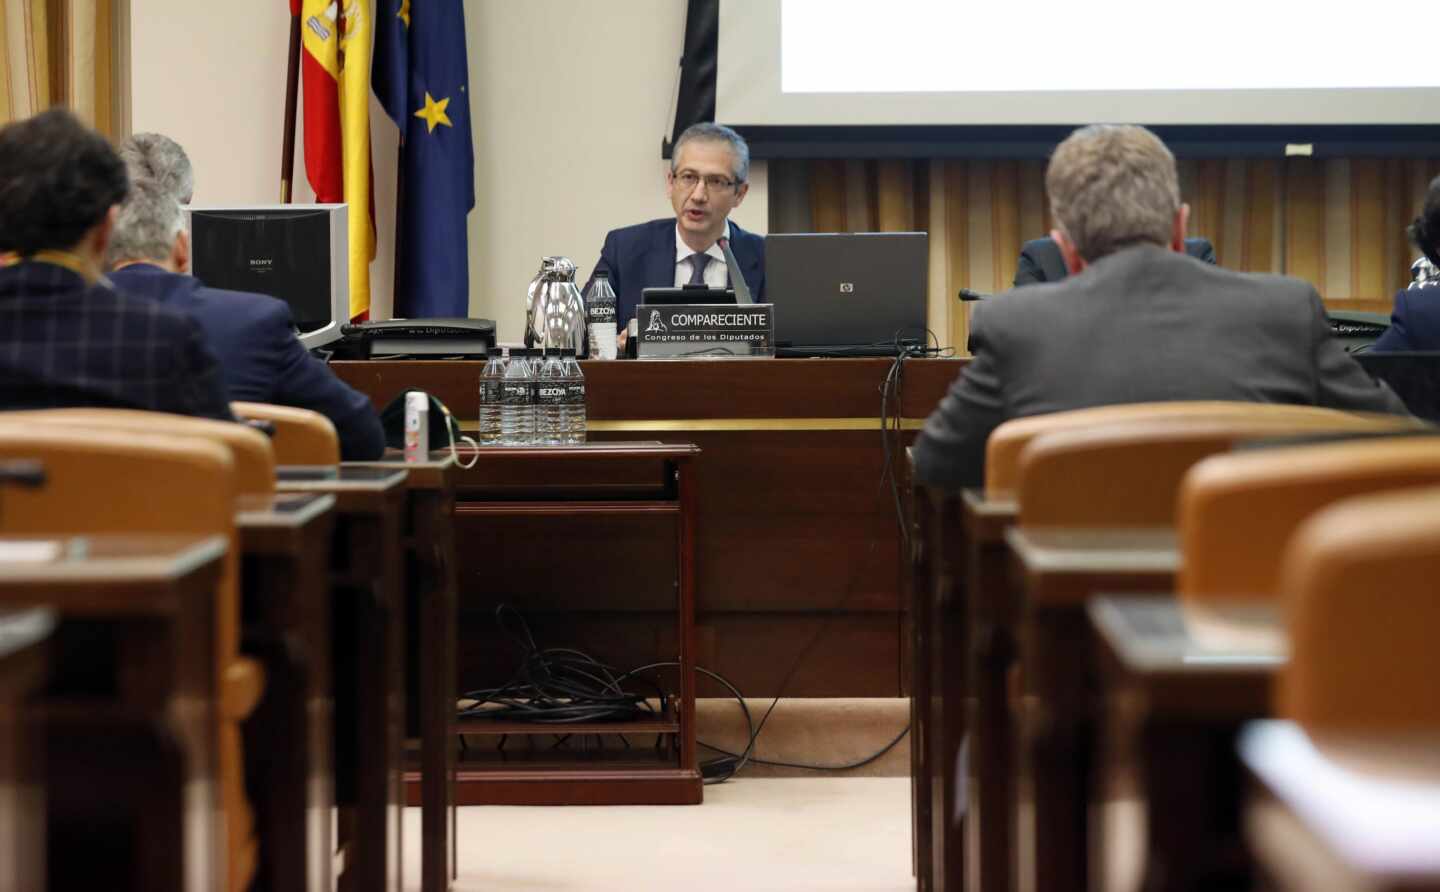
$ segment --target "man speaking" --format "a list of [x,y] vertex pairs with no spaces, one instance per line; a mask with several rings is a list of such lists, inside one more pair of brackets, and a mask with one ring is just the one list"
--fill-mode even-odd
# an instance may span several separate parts
[[740,271],[756,303],[764,300],[764,237],[745,231],[728,219],[731,211],[742,203],[748,191],[749,150],[743,138],[726,126],[701,122],[686,129],[675,142],[666,182],[676,218],[664,218],[609,231],[593,274],[605,271],[617,296],[617,324],[622,333],[635,314],[643,288],[697,285],[720,289],[735,286],[718,239],[726,236]]

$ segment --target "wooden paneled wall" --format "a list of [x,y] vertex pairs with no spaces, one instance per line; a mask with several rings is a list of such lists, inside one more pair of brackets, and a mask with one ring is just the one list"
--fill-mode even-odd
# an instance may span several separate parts
[[[1393,293],[1409,281],[1409,267],[1416,254],[1403,232],[1419,211],[1427,183],[1440,172],[1440,159],[1406,160],[1292,158],[1281,160],[1211,160],[1179,162],[1182,192],[1191,207],[1190,233],[1211,239],[1220,264],[1237,270],[1286,273],[1312,281],[1331,307],[1388,312]],[[770,232],[820,232],[925,230],[931,234],[929,324],[943,343],[964,351],[968,316],[955,297],[961,287],[988,294],[1009,287],[1022,242],[1047,233],[1051,226],[1044,192],[1044,161],[776,160],[769,164]]]
[[123,36],[128,27],[129,11],[128,0],[0,0],[0,124],[29,117],[53,106],[65,106],[108,137],[119,138],[127,133],[128,73]]

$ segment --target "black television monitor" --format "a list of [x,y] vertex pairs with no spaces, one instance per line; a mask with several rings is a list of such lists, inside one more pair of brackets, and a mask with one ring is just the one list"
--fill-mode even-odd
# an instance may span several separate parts
[[316,204],[243,207],[187,207],[190,226],[193,274],[209,287],[266,294],[287,302],[302,342],[310,349],[341,339],[341,326],[349,321],[348,245],[347,206],[343,204]]

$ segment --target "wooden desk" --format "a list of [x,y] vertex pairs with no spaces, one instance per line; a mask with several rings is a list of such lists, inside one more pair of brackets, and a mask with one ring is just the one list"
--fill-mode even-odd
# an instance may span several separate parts
[[[659,735],[655,747],[576,749],[545,748],[515,753],[496,747],[469,747],[459,769],[456,796],[460,804],[699,804],[703,796],[695,742],[696,489],[692,469],[701,452],[696,446],[643,442],[561,447],[495,447],[481,450],[478,463],[467,472],[456,512],[489,547],[470,564],[484,574],[485,591],[465,593],[464,605],[487,619],[469,644],[495,650],[492,674],[467,677],[467,689],[502,684],[515,673],[513,650],[498,642],[493,615],[499,602],[521,610],[542,646],[574,647],[622,670],[663,660],[678,663],[678,670],[663,677],[679,680],[661,716],[654,720],[563,725],[467,718],[458,723],[462,734],[519,738],[524,743],[556,733],[625,741],[624,735]],[[546,627],[545,609],[560,599],[584,599],[592,611],[640,607],[668,611],[668,628],[634,664],[619,663],[603,641],[611,628],[593,614],[587,640],[557,639]],[[603,548],[569,538],[572,517],[605,518],[613,525],[669,526],[669,542],[649,544],[649,559],[672,573],[663,586],[649,588],[643,575],[633,591],[625,591],[627,566],[614,563]]]
[[1266,721],[1246,726],[1238,749],[1257,790],[1248,808],[1247,833],[1272,889],[1280,890],[1325,889],[1337,892],[1433,892],[1440,889],[1440,749],[1440,736],[1382,734],[1315,738],[1291,723]]
[[1113,771],[1134,773],[1139,779],[1146,804],[1146,846],[1143,870],[1145,890],[1191,890],[1250,887],[1250,864],[1240,836],[1240,797],[1244,786],[1235,752],[1235,734],[1244,721],[1269,714],[1273,676],[1286,657],[1278,606],[1270,602],[1230,602],[1188,606],[1171,597],[1106,597],[1091,600],[1088,610],[1098,643],[1107,741],[1115,757],[1106,764]]
[[406,804],[422,806],[421,859],[422,891],[435,892],[447,889],[455,868],[454,806],[457,608],[454,515],[457,464],[449,450],[432,452],[427,461],[407,463],[398,451],[375,463],[346,463],[346,467],[380,467],[406,470],[406,504],[403,521],[406,607],[407,736],[420,738],[420,770],[405,772]]
[[1035,888],[1047,890],[1087,889],[1090,879],[1088,816],[1094,754],[1094,657],[1089,622],[1084,608],[1086,600],[1097,592],[1159,592],[1173,589],[1178,560],[1173,529],[1113,530],[1024,529],[1015,526],[1006,533],[1022,598],[1019,655],[1027,697],[1022,734],[1030,790],[1034,798]]
[[[1010,500],[987,500],[982,492],[947,493],[916,486],[912,498],[915,535],[912,626],[912,769],[917,879],[921,889],[964,889],[968,855],[982,888],[1008,889],[1013,855],[1013,762],[1006,677],[1014,652],[1013,631],[1017,599],[1009,595],[1004,531],[1014,522],[1015,504]],[[969,757],[959,765],[962,741]],[[957,815],[965,816],[957,831]]]
[[267,890],[328,890],[333,888],[332,871],[334,844],[332,839],[334,702],[332,695],[330,629],[332,613],[328,572],[335,500],[331,495],[281,493],[265,496],[242,496],[236,516],[240,547],[244,651],[263,660],[267,681],[264,695],[245,725],[247,793],[255,808],[260,843],[257,884]]
[[[906,568],[890,487],[877,487],[886,464],[880,429],[880,388],[893,362],[877,359],[585,361],[590,442],[654,439],[694,443],[704,451],[694,468],[697,511],[697,663],[725,676],[749,697],[895,697],[909,694],[909,667],[900,584]],[[610,573],[592,575],[565,600],[558,570],[545,569],[529,588],[549,590],[550,629],[557,641],[577,641],[597,626],[588,605],[668,585],[675,573],[672,561],[655,561],[651,544],[663,532],[660,520],[574,516],[564,522],[576,541],[609,554]],[[476,417],[480,362],[333,362],[335,373],[383,406],[406,387],[421,387],[443,400],[468,427]],[[493,618],[467,610],[465,605],[489,597],[483,560],[497,538],[485,519],[461,512],[456,515],[461,613],[460,678],[486,677],[497,669],[483,647],[467,644],[493,627]],[[907,442],[959,373],[963,360],[906,360],[900,406]],[[640,665],[671,626],[669,607],[606,616],[606,654],[618,665]],[[473,471],[458,471],[458,505],[464,506]],[[700,680],[701,696],[726,696],[722,687]],[[824,631],[797,669],[797,656],[823,624]],[[734,555],[744,552],[747,573],[734,573]],[[901,473],[900,448],[892,452],[896,471]],[[526,548],[514,535],[506,543]]]
[[16,891],[45,888],[45,809],[43,739],[36,713],[27,707],[27,701],[45,684],[50,658],[48,643],[56,624],[56,615],[46,608],[0,609],[0,889]]
[[223,886],[224,865],[216,790],[215,651],[214,605],[226,544],[222,537],[105,535],[67,538],[7,537],[59,543],[55,557],[45,560],[0,562],[0,606],[50,605],[65,622],[96,621],[113,634],[115,662],[102,670],[117,683],[112,700],[53,698],[44,703],[51,850],[63,853],[48,863],[51,888],[212,891]]
[[335,706],[336,801],[342,806],[339,841],[348,853],[339,888],[361,892],[402,889],[401,811],[403,800],[401,773],[404,706],[403,648],[405,642],[401,521],[407,471],[382,468],[308,468],[278,468],[277,487],[280,491],[328,494],[335,498],[335,526],[330,567],[333,621],[331,637]]

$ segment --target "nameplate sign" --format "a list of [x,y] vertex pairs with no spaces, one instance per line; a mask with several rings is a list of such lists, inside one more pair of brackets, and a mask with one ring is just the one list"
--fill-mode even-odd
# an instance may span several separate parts
[[773,304],[728,305],[724,304],[641,305],[637,309],[638,344],[637,355],[641,357],[774,356],[774,325]]

